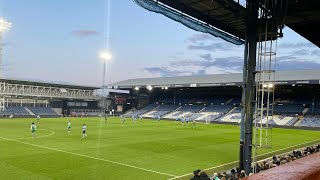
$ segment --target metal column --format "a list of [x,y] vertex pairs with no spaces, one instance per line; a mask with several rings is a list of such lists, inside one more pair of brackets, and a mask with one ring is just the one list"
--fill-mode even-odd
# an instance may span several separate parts
[[253,102],[255,90],[255,78],[256,56],[257,39],[258,17],[258,1],[254,0],[247,0],[246,5],[247,10],[246,35],[245,41],[244,64],[245,66],[243,70],[243,76],[244,74],[243,81],[243,90],[242,107],[243,105],[242,114],[243,118],[241,124],[241,131],[242,129],[241,135],[244,139],[243,144],[243,151],[239,153],[241,158],[240,161],[240,165],[248,174],[252,172],[251,167],[252,145],[252,138],[253,116],[253,108],[254,110]]

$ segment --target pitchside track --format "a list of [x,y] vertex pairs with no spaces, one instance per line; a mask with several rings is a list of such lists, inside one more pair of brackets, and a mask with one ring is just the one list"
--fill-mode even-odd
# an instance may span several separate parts
[[[205,169],[209,173],[231,168],[237,165],[239,134],[239,127],[234,125],[198,124],[195,130],[191,128],[191,124],[187,125],[176,124],[172,121],[161,121],[160,123],[145,119],[134,124],[130,118],[123,124],[119,118],[109,118],[107,123],[99,118],[70,118],[72,123],[70,133],[67,132],[67,118],[58,118],[42,119],[37,125],[37,132],[35,140],[31,137],[30,124],[37,119],[0,119],[0,179],[131,179],[188,179],[192,171],[196,169]],[[301,147],[316,143],[320,133],[316,131],[285,129],[273,129],[273,148],[260,152],[260,159]],[[82,139],[82,131],[81,127],[84,122],[87,126],[87,138]]]

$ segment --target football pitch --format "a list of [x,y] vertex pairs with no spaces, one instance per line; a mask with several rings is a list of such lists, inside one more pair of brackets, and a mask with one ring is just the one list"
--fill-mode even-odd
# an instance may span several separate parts
[[[155,180],[174,179],[189,179],[191,172],[196,169],[205,169],[208,173],[237,166],[239,146],[239,127],[235,125],[209,124],[196,124],[196,129],[192,129],[192,124],[186,125],[177,124],[173,121],[161,121],[160,123],[145,119],[133,123],[131,119],[127,118],[126,122],[122,123],[119,117],[109,118],[107,123],[99,118],[88,117],[90,118],[71,118],[71,133],[67,132],[67,118],[42,118],[40,123],[36,123],[37,127],[36,138],[33,139],[30,130],[30,125],[37,119],[0,119],[0,179],[60,179],[128,179],[132,180],[151,179]],[[317,143],[320,135],[319,131],[274,128],[272,134],[272,148],[259,151],[260,159],[276,154],[284,153],[297,148]],[[82,123],[87,124],[87,138],[82,139]]]

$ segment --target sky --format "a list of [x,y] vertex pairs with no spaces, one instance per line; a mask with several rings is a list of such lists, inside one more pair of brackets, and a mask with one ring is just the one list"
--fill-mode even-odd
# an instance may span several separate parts
[[[186,27],[162,15],[150,12],[140,7],[131,0],[110,0],[110,9],[108,13],[107,0],[0,0],[0,16],[11,22],[12,26],[10,30],[3,34],[3,58],[2,73],[5,78],[27,79],[40,81],[59,82],[82,85],[98,86],[102,85],[102,75],[103,63],[98,54],[105,49],[106,37],[106,27],[109,27],[109,48],[112,53],[112,59],[107,63],[106,84],[134,78],[214,74],[242,72],[244,46],[233,45],[211,35],[197,32]],[[277,57],[277,70],[312,69],[320,69],[320,49],[287,27],[284,30],[284,37],[278,40]],[[105,13],[111,14],[108,21],[105,17]]]

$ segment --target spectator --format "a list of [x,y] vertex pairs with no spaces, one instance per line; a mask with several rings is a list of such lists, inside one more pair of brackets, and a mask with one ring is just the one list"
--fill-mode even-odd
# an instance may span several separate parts
[[214,180],[220,180],[218,176],[218,173],[214,173],[213,177],[211,178]]
[[[229,176],[226,172],[223,172],[222,175],[223,178],[224,176],[226,180]],[[221,177],[221,179],[222,179],[222,178]]]
[[236,171],[234,170],[236,169],[231,169],[231,177],[234,178],[235,178]]
[[240,173],[240,169],[237,167],[236,169],[236,173]]
[[240,173],[239,178],[244,178],[246,176],[245,173]]
[[194,176],[191,178],[189,179],[192,180],[200,180],[200,178],[199,174],[201,171],[199,168],[197,171],[196,169],[193,173]]
[[241,173],[242,173],[246,174],[245,170],[241,170],[240,174]]
[[210,180],[209,176],[203,171],[200,173],[200,180]]

